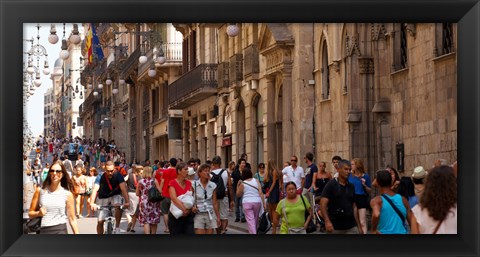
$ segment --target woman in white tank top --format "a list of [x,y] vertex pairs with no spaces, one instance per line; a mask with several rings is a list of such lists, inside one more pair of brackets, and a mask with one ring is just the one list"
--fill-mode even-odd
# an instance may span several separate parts
[[252,172],[249,168],[245,168],[242,174],[242,180],[239,181],[237,187],[237,197],[242,197],[242,204],[250,235],[251,234],[256,234],[256,225],[261,211],[266,209],[264,198],[264,196],[262,192],[260,183],[257,179],[253,178]]
[[46,179],[42,188],[38,187],[35,192],[32,200],[29,212],[29,217],[32,219],[36,217],[42,217],[40,234],[67,234],[67,226],[66,228],[67,217],[72,230],[74,234],[78,234],[78,228],[75,214],[74,199],[73,195],[70,190],[73,190],[73,184],[62,162],[57,160],[50,168]]

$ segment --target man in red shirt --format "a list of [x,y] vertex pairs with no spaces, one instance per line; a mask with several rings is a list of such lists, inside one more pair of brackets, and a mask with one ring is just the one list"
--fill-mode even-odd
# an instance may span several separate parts
[[115,168],[115,170],[119,172],[124,178],[128,175],[127,171],[122,167],[121,168],[120,163],[121,162],[118,161],[114,162]]
[[171,158],[169,162],[169,167],[163,170],[163,174],[159,175],[161,176],[161,178],[162,196],[166,197],[165,198],[161,203],[161,209],[164,219],[165,226],[166,228],[164,232],[169,234],[168,225],[168,217],[169,209],[171,202],[168,187],[170,180],[176,179],[177,175],[176,169],[177,159],[173,158]]

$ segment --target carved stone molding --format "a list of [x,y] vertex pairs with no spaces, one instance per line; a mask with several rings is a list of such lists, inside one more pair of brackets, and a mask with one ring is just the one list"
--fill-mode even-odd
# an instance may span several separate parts
[[339,60],[335,60],[335,62],[334,60],[330,66],[330,69],[338,73],[340,70],[340,62]]
[[412,36],[415,38],[416,36],[416,23],[404,23],[403,26],[404,26],[406,31]]
[[293,63],[291,49],[290,47],[279,47],[277,46],[272,48],[262,52],[262,53],[266,58],[266,75],[271,74],[277,72],[282,72],[282,70],[290,68],[288,67]]
[[371,36],[373,41],[377,41],[380,39],[386,39],[387,32],[384,23],[372,23],[371,28]]
[[358,55],[356,56],[361,56],[361,53],[358,45],[357,38],[354,36],[347,35],[346,38],[346,56],[351,56],[354,54]]
[[358,59],[359,67],[359,73],[362,74],[373,74],[374,72],[374,65],[373,58],[360,58]]

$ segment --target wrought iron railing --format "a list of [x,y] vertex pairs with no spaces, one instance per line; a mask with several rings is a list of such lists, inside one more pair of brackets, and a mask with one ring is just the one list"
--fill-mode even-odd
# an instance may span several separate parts
[[217,88],[217,81],[216,76],[217,68],[217,64],[201,64],[196,67],[188,72],[171,84],[169,86],[168,91],[169,99],[169,103],[171,104],[185,96],[193,92],[198,89],[207,87],[208,88]]

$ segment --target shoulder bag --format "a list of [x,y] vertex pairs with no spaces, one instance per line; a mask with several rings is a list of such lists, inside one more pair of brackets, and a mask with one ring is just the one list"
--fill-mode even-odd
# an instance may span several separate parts
[[155,185],[155,177],[153,177],[152,183],[152,187],[149,189],[148,194],[148,201],[151,202],[159,202],[163,200],[164,198],[158,190]]
[[405,218],[400,211],[394,204],[390,198],[388,198],[385,194],[381,194],[382,198],[386,200],[394,210],[397,214],[401,220],[403,225],[404,225],[405,229],[407,229],[407,227],[405,223]]
[[[37,235],[40,231],[41,226],[42,216],[37,216],[37,217],[30,219],[26,222],[26,231],[29,233],[37,233]],[[42,189],[40,189],[40,194],[42,193]],[[37,210],[38,212],[38,207]]]
[[[312,233],[316,231],[316,226],[312,219],[311,218],[308,224],[306,229],[306,233]],[[305,209],[305,220],[307,220],[310,215],[310,214],[306,206],[303,195],[300,195],[301,198]]]

